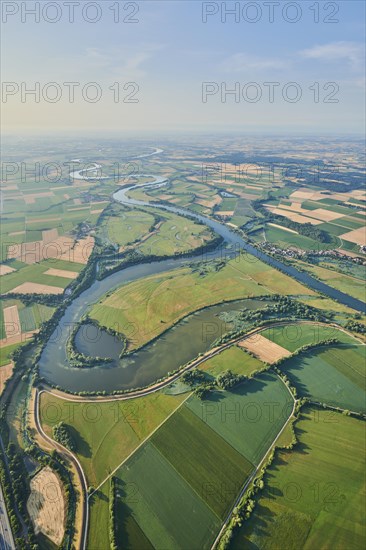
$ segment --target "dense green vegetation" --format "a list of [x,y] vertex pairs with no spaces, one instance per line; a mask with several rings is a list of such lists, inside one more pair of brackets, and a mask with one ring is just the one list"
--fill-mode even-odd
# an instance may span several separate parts
[[66,424],[64,422],[60,422],[54,426],[52,431],[53,437],[57,442],[62,444],[65,447],[71,451],[73,451],[77,448],[70,432],[70,427]]

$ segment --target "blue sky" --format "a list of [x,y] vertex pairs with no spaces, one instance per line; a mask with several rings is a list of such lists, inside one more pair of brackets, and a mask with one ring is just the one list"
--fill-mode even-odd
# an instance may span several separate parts
[[[68,8],[62,0],[58,2],[60,20],[54,23],[46,22],[41,14],[39,24],[18,5],[18,12],[2,21],[2,80],[31,88],[39,81],[41,87],[50,82],[57,82],[63,95],[58,102],[50,103],[41,96],[38,104],[28,95],[22,103],[20,91],[11,96],[1,105],[5,118],[5,129],[9,131],[146,131],[204,131],[313,132],[356,133],[364,130],[364,73],[365,5],[363,1],[320,2],[273,2],[274,22],[269,21],[269,5],[264,2],[254,2],[148,1],[136,2],[140,10],[134,16],[136,23],[114,22],[111,7],[116,1],[105,0],[97,3],[101,19],[94,24],[83,20],[82,10],[88,2],[81,1],[75,7],[75,21],[70,24]],[[113,92],[108,88],[116,82],[120,82],[121,100],[135,88],[122,89],[127,82],[135,82],[140,89],[134,94],[135,103],[113,102]],[[99,102],[91,104],[82,97],[81,86],[95,81],[103,94]],[[238,23],[231,14],[223,22],[221,4],[231,10],[236,3],[240,7]],[[68,102],[68,91],[63,82],[80,82],[75,91],[75,103]],[[121,18],[127,16],[134,9],[119,1]],[[212,93],[202,102],[202,90],[209,81]],[[273,102],[269,102],[269,82],[275,82]],[[202,13],[206,11],[217,11],[203,22]],[[45,17],[53,18],[57,12],[50,7]],[[314,5],[319,7],[319,22],[315,22]],[[286,92],[292,100],[297,94],[299,101],[285,101]],[[96,12],[92,6],[87,13],[91,19]],[[237,94],[225,95],[225,90],[235,89]],[[339,102],[324,102],[327,96]],[[339,20],[333,23],[324,22],[326,18]],[[253,20],[257,15],[258,21],[250,23],[244,18]],[[292,24],[284,19],[300,19]],[[35,2],[28,2],[28,8],[34,6]],[[252,101],[256,93],[258,102]]]

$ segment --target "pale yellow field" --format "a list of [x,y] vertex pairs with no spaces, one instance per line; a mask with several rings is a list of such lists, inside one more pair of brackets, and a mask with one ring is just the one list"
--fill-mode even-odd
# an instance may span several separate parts
[[60,287],[50,286],[36,283],[26,282],[11,290],[10,293],[29,294],[34,294],[32,293],[41,294],[62,294],[64,291],[64,289]]
[[27,509],[32,520],[36,534],[41,532],[54,542],[57,546],[61,545],[63,539],[65,527],[65,498],[62,489],[62,484],[58,476],[48,467],[44,467],[30,482],[31,493],[27,502]]
[[94,238],[89,236],[77,241],[69,237],[57,237],[50,242],[38,241],[9,245],[8,250],[7,259],[16,259],[28,264],[34,264],[46,259],[59,259],[67,261],[86,264],[92,252],[94,245]]
[[340,235],[341,238],[354,243],[361,245],[365,245],[366,243],[366,227],[361,227],[359,228]]
[[1,264],[0,267],[0,276],[5,275],[14,271],[16,270],[7,265]]
[[47,275],[56,276],[65,278],[74,279],[78,276],[78,272],[69,271],[60,269],[53,268],[49,268],[44,274]]
[[260,334],[255,334],[249,338],[242,340],[239,344],[239,346],[244,348],[253,353],[261,360],[267,363],[271,364],[284,357],[290,356],[291,352],[264,337]]

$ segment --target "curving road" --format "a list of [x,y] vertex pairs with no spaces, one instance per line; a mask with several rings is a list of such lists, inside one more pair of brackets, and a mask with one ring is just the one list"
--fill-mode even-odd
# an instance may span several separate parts
[[[326,323],[302,320],[294,320],[292,321],[281,321],[262,326],[252,330],[245,334],[235,338],[222,345],[211,350],[202,356],[192,361],[179,371],[160,382],[144,389],[136,391],[132,391],[126,394],[109,396],[73,396],[59,390],[55,390],[44,384],[39,388],[35,388],[36,393],[34,401],[34,413],[35,425],[39,435],[50,445],[60,452],[68,457],[74,465],[83,491],[83,517],[82,521],[81,550],[86,550],[89,521],[89,501],[87,480],[80,462],[76,456],[65,447],[48,436],[44,431],[41,424],[39,415],[40,405],[40,397],[42,393],[50,393],[67,401],[76,402],[92,402],[99,401],[103,402],[120,401],[134,399],[148,395],[158,391],[166,387],[178,379],[186,372],[197,367],[204,362],[213,357],[219,354],[226,349],[238,342],[249,338],[269,328],[281,326],[287,326],[291,324],[309,324],[328,327],[330,326],[349,334],[344,328],[334,323],[330,324]],[[266,458],[264,457],[261,463],[243,488],[232,509],[236,506],[256,472]],[[266,457],[279,437],[292,416],[295,409],[296,403],[294,399],[294,406],[291,415],[286,423],[280,431],[266,453]],[[231,515],[231,511],[219,533],[221,534]],[[219,539],[218,536],[213,545],[213,548]],[[358,340],[364,345],[364,341]]]

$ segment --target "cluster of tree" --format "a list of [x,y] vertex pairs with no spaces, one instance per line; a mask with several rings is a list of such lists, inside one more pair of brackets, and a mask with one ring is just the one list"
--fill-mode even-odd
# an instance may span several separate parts
[[232,388],[241,383],[242,383],[247,380],[247,377],[243,375],[234,374],[231,370],[227,370],[216,377],[216,382],[218,386],[222,389],[227,390]]
[[190,266],[193,273],[198,273],[200,277],[204,277],[210,273],[214,272],[218,272],[226,266],[226,261],[222,259],[214,259],[209,261],[199,262],[192,263]]
[[195,386],[195,385],[203,383],[205,379],[205,374],[201,371],[196,368],[193,369],[185,372],[182,376],[182,381],[187,384],[191,386]]
[[110,546],[110,550],[117,550],[118,548],[116,537],[115,517],[116,497],[116,481],[113,475],[110,479],[109,515],[109,532]]
[[348,320],[346,324],[345,323],[345,328],[349,330],[357,333],[364,334],[366,333],[366,327],[365,325],[354,320],[350,320],[352,319]]
[[15,535],[21,530],[21,525],[17,516],[16,511],[16,507],[14,495],[12,491],[12,486],[11,481],[8,477],[4,460],[2,455],[0,455],[0,479],[1,485],[3,492],[7,510],[12,530]]
[[13,293],[7,293],[3,298],[10,299],[18,299],[22,301],[26,306],[30,306],[34,304],[39,304],[46,305],[52,307],[58,307],[62,303],[63,299],[62,295],[58,294],[59,295],[45,294],[37,294],[33,293],[27,294],[22,294],[11,292]]
[[213,383],[208,383],[208,382],[200,385],[195,388],[194,393],[200,400],[204,400],[205,399],[209,396],[210,392],[214,390],[215,388],[215,384]]
[[229,324],[234,325],[233,329],[217,339],[213,342],[212,347],[219,346],[242,334],[244,330],[246,331],[250,328],[255,328],[264,325],[266,321],[273,319],[291,320],[296,319],[306,319],[314,321],[324,321],[328,319],[323,312],[313,307],[292,299],[286,296],[278,295],[274,295],[268,298],[274,302],[260,309],[252,310],[244,308],[234,311],[220,313],[220,319]]
[[76,447],[75,443],[70,432],[69,426],[62,421],[53,427],[53,438],[59,443],[71,451],[75,451]]
[[76,336],[82,325],[87,323],[90,321],[85,320],[74,327],[67,342],[66,348],[67,354],[68,359],[71,365],[76,368],[88,368],[109,363],[113,361],[111,358],[104,358],[97,356],[95,357],[91,356],[87,356],[77,350],[75,340]]

